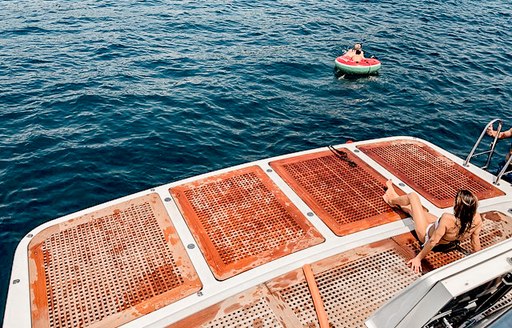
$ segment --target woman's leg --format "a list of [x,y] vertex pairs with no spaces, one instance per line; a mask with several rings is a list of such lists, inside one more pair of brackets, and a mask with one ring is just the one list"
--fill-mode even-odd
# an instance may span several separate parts
[[414,222],[417,235],[421,242],[425,242],[425,235],[427,226],[436,220],[436,217],[426,211],[421,204],[419,197],[416,193],[412,192],[412,193],[400,196],[394,190],[392,182],[389,179],[386,183],[387,189],[383,197],[386,202],[391,206],[399,206],[407,213],[411,216]]

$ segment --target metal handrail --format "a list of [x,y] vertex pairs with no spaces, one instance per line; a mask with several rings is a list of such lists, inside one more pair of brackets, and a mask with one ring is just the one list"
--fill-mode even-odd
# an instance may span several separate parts
[[507,168],[511,165],[512,161],[512,156],[511,154],[503,167],[496,177],[495,176],[494,184],[498,184],[498,182],[504,174],[507,174],[512,172],[512,168],[507,171]]
[[[473,147],[463,164],[465,167],[469,166],[469,161],[470,163],[471,158],[488,153],[489,154],[485,165],[480,168],[486,170],[490,163],[491,158],[494,153],[495,146],[502,128],[503,123],[501,119],[494,119],[487,124],[483,130],[480,136]],[[487,129],[491,126],[498,121],[498,127],[496,135],[488,150],[480,152],[475,154],[477,148],[486,134]]]

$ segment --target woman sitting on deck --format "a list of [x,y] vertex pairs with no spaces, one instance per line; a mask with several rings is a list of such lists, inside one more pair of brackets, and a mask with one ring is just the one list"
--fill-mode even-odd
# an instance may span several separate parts
[[482,227],[482,220],[480,215],[477,211],[478,203],[476,196],[469,191],[465,190],[459,190],[456,195],[454,203],[454,214],[444,213],[439,219],[424,209],[417,194],[413,192],[402,196],[399,196],[394,189],[391,180],[386,181],[387,189],[383,197],[386,202],[391,206],[398,206],[412,217],[418,238],[423,244],[422,249],[419,254],[408,262],[415,273],[421,272],[421,262],[436,244],[445,244],[471,236],[471,242],[474,252],[481,250],[479,235]]

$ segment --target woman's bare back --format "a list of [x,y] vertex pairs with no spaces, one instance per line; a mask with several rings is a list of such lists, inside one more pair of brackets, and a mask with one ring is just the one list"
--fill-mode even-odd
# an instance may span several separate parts
[[[439,241],[439,243],[444,244],[452,242],[456,240],[463,240],[469,237],[474,235],[478,228],[479,233],[482,223],[481,215],[477,212],[474,217],[471,227],[461,236],[459,236],[460,225],[458,221],[453,214],[445,213],[442,217],[440,223],[444,224],[445,229],[444,233],[442,237]],[[435,232],[431,232],[432,235]]]

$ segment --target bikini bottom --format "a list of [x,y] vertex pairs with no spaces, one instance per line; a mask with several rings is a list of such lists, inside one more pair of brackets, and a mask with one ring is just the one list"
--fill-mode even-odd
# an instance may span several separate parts
[[430,228],[437,222],[432,222],[434,223],[430,223],[426,228],[425,235],[425,240],[422,246],[423,248],[426,245],[430,238],[429,234]]

